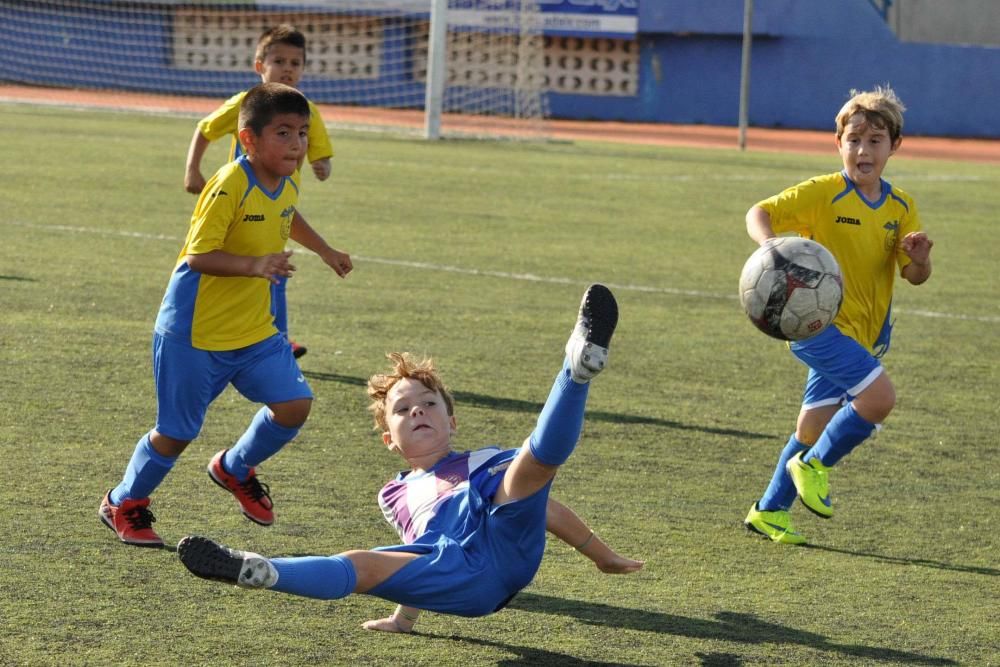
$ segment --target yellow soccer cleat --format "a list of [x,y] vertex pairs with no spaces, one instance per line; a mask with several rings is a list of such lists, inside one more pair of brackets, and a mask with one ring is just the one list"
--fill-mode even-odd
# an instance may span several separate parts
[[802,461],[803,453],[798,453],[786,463],[786,468],[795,486],[800,501],[811,511],[822,518],[832,518],[833,510],[829,494],[828,473],[829,468],[816,458],[811,459],[808,463]]
[[790,514],[787,510],[767,511],[761,511],[755,502],[751,507],[744,524],[747,529],[770,539],[775,542],[786,544],[801,545],[807,542],[806,538],[796,531],[791,522]]

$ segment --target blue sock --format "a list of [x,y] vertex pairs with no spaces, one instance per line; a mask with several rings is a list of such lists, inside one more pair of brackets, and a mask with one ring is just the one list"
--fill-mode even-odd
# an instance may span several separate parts
[[589,383],[580,384],[573,381],[570,374],[569,363],[565,361],[562,369],[557,376],[529,440],[530,451],[538,461],[548,465],[560,465],[566,461],[574,449],[582,431],[585,407],[588,395]]
[[278,580],[271,590],[307,597],[326,600],[343,598],[352,593],[356,586],[356,572],[352,562],[346,556],[336,555],[328,557],[311,557],[275,558],[269,559],[279,574]]
[[225,469],[241,481],[245,481],[249,475],[250,469],[255,467],[275,454],[298,434],[299,427],[289,428],[275,422],[268,407],[264,405],[256,414],[249,427],[234,446],[227,451],[222,462]]
[[119,505],[123,499],[143,499],[148,497],[159,485],[170,471],[178,457],[167,457],[156,452],[151,443],[148,432],[138,441],[121,482],[110,494],[110,502],[115,505]]
[[849,402],[837,412],[829,422],[813,448],[802,459],[807,462],[815,457],[826,466],[833,466],[848,454],[858,445],[870,436],[876,426],[859,415]]
[[781,453],[770,482],[764,494],[758,502],[757,507],[759,511],[767,511],[788,510],[794,501],[797,494],[793,483],[785,468],[787,461],[800,452],[808,450],[809,446],[802,443],[792,434]]

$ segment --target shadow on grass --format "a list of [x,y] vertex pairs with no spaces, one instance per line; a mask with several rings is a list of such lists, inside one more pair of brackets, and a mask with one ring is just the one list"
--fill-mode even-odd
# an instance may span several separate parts
[[579,659],[569,655],[532,647],[521,646],[487,640],[480,638],[467,637],[455,635],[443,635],[428,633],[419,633],[423,637],[436,640],[443,640],[487,647],[516,654],[516,658],[500,660],[493,664],[502,667],[521,665],[543,665],[547,667],[642,667],[643,663],[604,662]]
[[[749,439],[762,439],[773,440],[777,436],[734,429],[700,426],[659,418],[615,413],[593,410],[587,410],[586,419],[596,421],[620,424],[635,424],[655,426]],[[500,411],[536,414],[541,412],[544,403],[499,397],[460,391],[452,391],[456,402]],[[364,387],[367,383],[367,379],[331,373],[311,371],[303,371],[303,375],[309,379],[322,382],[329,381]]]
[[34,278],[25,277],[21,276],[5,275],[0,275],[0,280],[16,281],[27,282],[38,282],[38,280]]
[[1000,569],[986,567],[957,565],[928,559],[895,557],[880,554],[849,550],[813,544],[804,544],[803,548],[844,554],[869,558],[879,562],[906,565],[912,565],[957,572],[977,574],[988,576],[1000,576]]
[[[867,662],[883,661],[904,664],[931,665],[956,665],[957,661],[884,647],[836,643],[819,634],[761,620],[750,614],[722,611],[715,614],[712,620],[577,601],[524,592],[510,601],[509,608],[529,612],[564,615],[589,624],[610,627],[616,627],[699,639],[747,644],[791,644],[833,653],[837,653]],[[707,660],[728,659],[730,654],[713,654],[701,656]],[[703,664],[740,664],[729,662],[703,662]]]

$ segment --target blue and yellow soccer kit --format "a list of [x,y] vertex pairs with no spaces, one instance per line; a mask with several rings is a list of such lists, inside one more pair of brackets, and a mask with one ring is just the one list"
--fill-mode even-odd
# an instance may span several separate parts
[[911,262],[900,247],[899,240],[909,233],[920,230],[919,214],[911,197],[883,180],[879,200],[869,201],[843,171],[812,178],[758,203],[770,216],[773,230],[778,234],[792,232],[819,242],[835,256],[843,274],[844,297],[841,309],[832,326],[817,337],[791,344],[792,352],[811,368],[804,401],[805,406],[832,404],[847,396],[854,396],[870,384],[881,371],[877,358],[888,349],[891,330],[891,306],[895,275]]
[[154,366],[158,400],[157,431],[178,439],[192,440],[200,429],[208,404],[230,383],[251,400],[268,403],[312,397],[284,338],[276,331],[271,306],[270,282],[263,278],[211,276],[192,270],[185,257],[219,251],[242,256],[260,256],[284,251],[290,232],[299,190],[293,177],[284,177],[273,192],[259,184],[245,156],[221,168],[207,183],[192,214],[190,227],[169,282],[155,323]]
[[222,167],[207,183],[197,202],[185,241],[180,253],[156,322],[156,331],[171,338],[184,340],[196,348],[211,351],[234,350],[260,341],[275,333],[271,312],[269,282],[260,278],[207,276],[191,270],[184,257],[220,250],[234,255],[257,256],[282,252],[289,237],[298,197],[298,186],[293,177],[283,178],[274,192],[269,191],[258,182],[246,156]]
[[[197,126],[203,137],[210,141],[214,141],[231,135],[230,160],[234,160],[246,153],[238,138],[238,120],[240,108],[247,91],[243,91],[231,97],[213,112],[201,120]],[[309,101],[310,117],[306,160],[311,163],[321,159],[332,157],[334,153],[332,145],[318,108],[315,104]],[[275,324],[279,331],[287,335],[288,328],[287,321],[286,289],[287,279],[282,277],[277,284],[272,287],[272,299]],[[295,182],[301,182],[297,172],[294,176]]]

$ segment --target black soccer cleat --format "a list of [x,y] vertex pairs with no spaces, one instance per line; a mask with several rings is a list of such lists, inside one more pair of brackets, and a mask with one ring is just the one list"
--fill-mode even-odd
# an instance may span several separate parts
[[605,285],[595,284],[589,287],[583,296],[576,325],[566,345],[566,354],[570,365],[572,378],[579,383],[587,382],[603,370],[607,362],[610,341],[618,322],[618,305],[612,292]]
[[191,573],[201,578],[229,583],[249,588],[269,588],[277,582],[278,574],[269,560],[258,554],[227,548],[207,538],[199,536],[188,536],[181,539],[177,546],[177,552],[181,561]]

